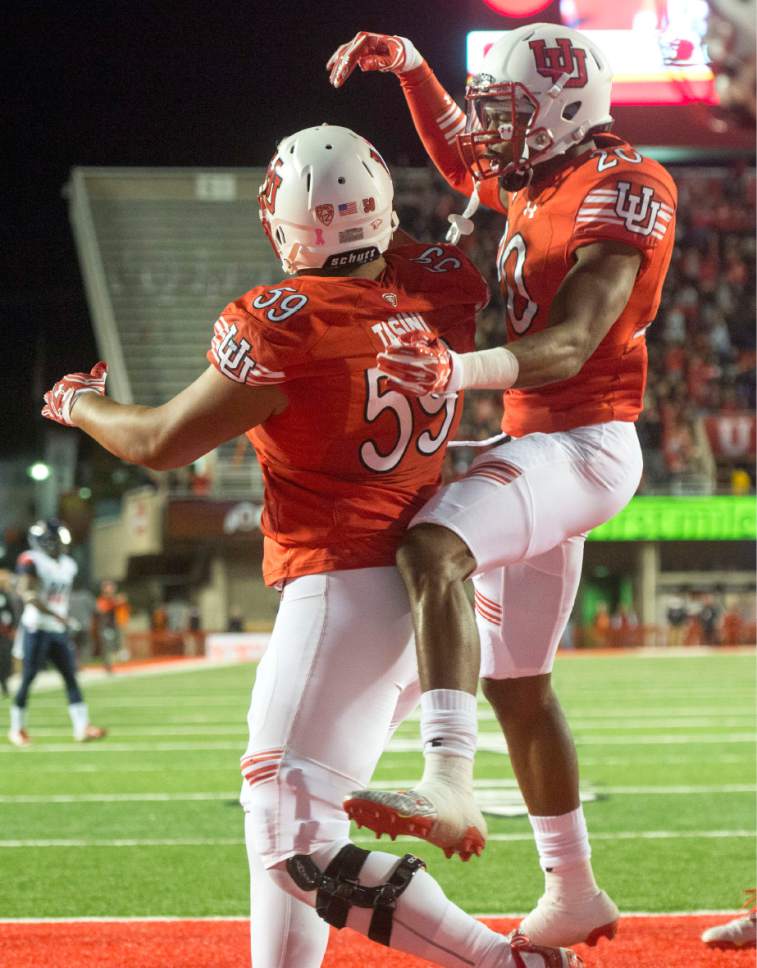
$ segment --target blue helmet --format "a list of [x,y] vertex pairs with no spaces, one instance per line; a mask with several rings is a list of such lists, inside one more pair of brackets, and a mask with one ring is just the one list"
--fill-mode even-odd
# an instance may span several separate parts
[[57,557],[63,549],[71,544],[71,534],[67,527],[55,517],[47,520],[42,519],[34,523],[28,530],[28,540],[32,549],[41,551],[46,554]]

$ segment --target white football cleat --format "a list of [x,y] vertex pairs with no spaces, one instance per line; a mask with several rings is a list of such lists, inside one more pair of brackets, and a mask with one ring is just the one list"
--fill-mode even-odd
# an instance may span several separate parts
[[709,928],[702,934],[701,939],[708,947],[716,949],[747,949],[757,947],[757,913],[753,912],[749,915],[736,918],[722,925]]
[[457,790],[434,791],[432,799],[427,793],[416,790],[392,792],[373,790],[353,791],[344,801],[344,808],[350,818],[360,827],[367,827],[376,833],[377,838],[388,833],[393,840],[399,835],[415,836],[441,848],[449,859],[456,853],[466,862],[473,855],[480,856],[485,846],[487,831],[486,821],[472,798]]
[[512,956],[516,968],[584,968],[584,963],[578,954],[567,948],[536,945],[526,936],[518,932],[510,936],[510,941]]
[[78,742],[84,742],[95,741],[104,738],[107,734],[107,729],[89,724],[85,728],[83,732],[75,734],[74,738]]
[[552,947],[570,946],[581,942],[594,947],[603,936],[611,941],[617,931],[620,910],[604,891],[600,890],[588,900],[576,901],[566,897],[544,894],[535,907],[521,922],[517,930],[535,943]]
[[26,730],[22,728],[19,730],[10,730],[8,734],[8,738],[11,743],[20,748],[30,747],[31,743],[30,738]]

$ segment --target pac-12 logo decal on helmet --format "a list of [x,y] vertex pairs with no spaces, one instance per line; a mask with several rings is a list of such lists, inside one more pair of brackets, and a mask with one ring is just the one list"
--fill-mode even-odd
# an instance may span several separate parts
[[326,226],[329,226],[333,220],[334,216],[334,204],[321,204],[316,206],[315,209],[316,216],[320,222]]
[[533,51],[537,71],[541,76],[552,78],[555,82],[564,74],[569,74],[569,79],[564,86],[568,88],[580,88],[586,86],[588,79],[586,65],[586,52],[583,48],[574,47],[569,38],[556,38],[557,47],[547,47],[545,40],[534,40],[529,43],[529,47]]

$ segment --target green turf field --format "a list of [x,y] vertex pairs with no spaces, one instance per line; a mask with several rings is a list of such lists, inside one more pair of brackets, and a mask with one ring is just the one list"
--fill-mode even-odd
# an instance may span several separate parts
[[[32,694],[30,723],[34,749],[18,750],[0,741],[0,917],[155,916],[245,915],[248,903],[237,763],[245,744],[245,715],[254,667],[238,666],[135,676],[118,676],[86,687],[92,720],[111,729],[105,742],[79,746],[72,741],[62,691]],[[755,838],[754,655],[711,654],[682,657],[570,657],[558,660],[555,678],[580,748],[583,790],[597,797],[585,806],[593,843],[595,869],[604,886],[625,910],[658,912],[737,908],[741,890],[755,883]],[[434,847],[416,847],[451,897],[471,912],[525,912],[540,893],[541,879],[526,817],[489,817],[491,838],[483,857],[468,864],[446,860]],[[512,774],[491,715],[482,701],[477,777],[482,798],[489,802],[513,801]],[[407,722],[380,763],[376,779],[383,784],[410,782],[421,770],[417,721]],[[416,846],[382,843],[399,854]]]

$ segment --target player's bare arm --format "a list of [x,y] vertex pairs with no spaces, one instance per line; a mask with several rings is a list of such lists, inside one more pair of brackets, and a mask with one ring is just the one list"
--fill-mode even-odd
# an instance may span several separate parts
[[641,254],[633,247],[612,241],[603,241],[580,247],[575,254],[575,264],[565,277],[552,302],[548,329],[521,338],[509,346],[463,354],[454,354],[438,340],[430,340],[421,334],[409,334],[400,338],[401,346],[388,349],[377,356],[377,367],[404,391],[415,395],[456,392],[461,389],[498,389],[535,387],[565,380],[577,375],[619,317],[629,300],[641,262]]
[[287,405],[286,394],[278,387],[251,387],[231,381],[210,366],[195,381],[166,403],[158,407],[120,404],[91,389],[79,392],[58,417],[55,412],[56,389],[70,378],[64,378],[46,397],[46,415],[63,423],[78,427],[120,459],[156,470],[166,470],[186,465],[228,440],[238,436],[284,410]]

